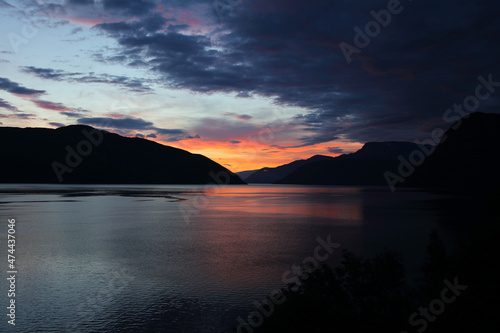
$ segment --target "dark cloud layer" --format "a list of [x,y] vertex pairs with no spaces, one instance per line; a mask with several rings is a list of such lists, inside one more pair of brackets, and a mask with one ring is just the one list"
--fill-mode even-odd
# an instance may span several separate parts
[[0,118],[21,119],[22,120],[37,118],[35,114],[23,113],[14,113],[12,114],[6,115],[4,114],[0,114]]
[[131,16],[142,15],[147,13],[156,6],[153,1],[143,0],[103,0],[104,9],[108,11],[118,11]]
[[131,91],[140,92],[146,92],[151,91],[144,80],[130,78],[125,76],[119,76],[107,74],[83,73],[74,73],[48,68],[41,68],[30,66],[22,67],[22,71],[26,73],[31,74],[43,79],[47,79],[57,81],[88,83],[110,84],[123,87]]
[[[474,92],[477,76],[491,73],[500,81],[499,45],[496,40],[500,29],[500,22],[497,18],[500,4],[491,0],[458,1],[444,0],[432,2],[402,1],[400,13],[392,15],[390,23],[383,27],[358,54],[354,54],[351,63],[347,62],[340,47],[342,42],[355,45],[355,26],[364,31],[366,23],[375,20],[370,11],[378,12],[387,9],[388,1],[314,1],[256,0],[240,2],[218,28],[230,33],[210,35],[186,34],[176,29],[163,27],[165,21],[150,11],[151,5],[136,14],[140,20],[129,23],[125,21],[97,25],[123,47],[119,56],[132,62],[140,58],[151,70],[161,74],[169,86],[203,92],[236,92],[241,96],[258,95],[272,97],[281,104],[303,107],[305,111],[294,119],[307,130],[301,140],[304,146],[340,138],[356,141],[410,139],[427,135],[421,124],[430,123],[443,126],[441,118],[445,110]],[[217,22],[216,13],[205,13],[207,21]],[[497,112],[498,105],[490,104],[484,111]]]
[[49,125],[54,126],[59,128],[60,127],[64,127],[65,125],[66,124],[55,122],[49,122]]
[[186,131],[182,129],[168,129],[155,127],[153,123],[139,118],[131,118],[127,117],[121,118],[97,117],[88,117],[84,118],[80,118],[76,121],[80,124],[90,125],[102,128],[113,128],[119,130],[128,130],[141,131],[150,130],[156,132],[146,136],[156,138],[156,135],[166,136],[165,142],[173,142],[188,139],[199,138],[199,135],[192,136]]
[[[39,96],[45,94],[45,90],[37,90],[24,87],[17,83],[5,78],[0,78],[0,89],[8,92],[14,95],[25,97],[32,102],[39,108],[47,110],[56,111],[60,112],[62,114],[70,114],[76,111],[80,111],[84,112],[87,110],[79,109],[74,109],[67,107],[64,104],[39,99]],[[0,108],[4,108],[13,111],[18,111],[18,108],[12,105],[6,101],[0,98]],[[18,112],[17,117],[20,119],[30,119],[35,115],[29,114],[19,114]]]
[[9,110],[13,111],[17,111],[17,109],[16,107],[12,105],[8,102],[0,98],[0,108],[8,109]]
[[6,2],[2,0],[0,0],[0,7],[13,7],[13,6]]
[[[291,125],[303,131],[296,145],[278,148],[302,147],[339,139],[361,142],[385,140],[406,140],[427,137],[433,128],[450,126],[442,120],[444,111],[475,93],[479,75],[486,77],[491,74],[495,82],[500,81],[500,45],[498,41],[500,3],[490,0],[474,0],[401,1],[398,12],[375,31],[359,38],[356,31],[364,31],[368,23],[376,27],[375,18],[387,15],[388,0],[297,0],[247,0],[235,2],[224,14],[223,21],[210,0],[100,0],[67,0],[65,4],[53,9],[59,13],[78,13],[84,20],[107,18],[93,28],[117,42],[120,47],[112,56],[95,55],[99,61],[142,68],[160,77],[160,83],[168,87],[206,93],[233,93],[240,97],[262,96],[274,99],[279,104],[304,108],[302,113],[294,115]],[[114,84],[136,92],[150,91],[148,80],[93,73],[72,73],[48,68],[24,67],[24,71],[42,78],[58,81]],[[137,130],[154,130],[157,135],[167,135],[174,140],[191,137],[182,130],[159,129],[147,121],[115,119],[115,126],[129,126]],[[34,96],[45,91],[26,88],[7,79],[0,78],[0,89],[19,95]],[[498,95],[493,96],[480,103],[479,111],[500,112]],[[214,136],[227,130],[214,122],[202,124],[213,128],[194,127],[197,132]],[[237,119],[232,125],[250,133],[251,125],[243,126],[241,120],[252,120],[250,115],[225,114]],[[346,43],[356,46],[351,61],[347,61],[341,48]],[[196,20],[185,13],[192,13]]]
[[73,118],[78,118],[83,117],[80,113],[70,112],[60,112],[60,114],[61,114],[68,117]]
[[43,90],[39,90],[31,89],[24,87],[17,83],[10,80],[9,79],[0,77],[0,90],[3,90],[16,95],[30,96],[42,94],[46,92]]
[[113,35],[118,36],[124,34],[128,34],[141,35],[147,33],[155,32],[164,29],[167,22],[172,21],[165,18],[159,14],[153,14],[140,21],[127,22],[105,23],[99,24],[94,27],[100,29],[104,31]]
[[93,0],[67,0],[67,4],[72,5],[80,6],[89,5],[94,5],[95,3],[95,1]]
[[342,154],[344,153],[344,149],[339,147],[328,147],[328,152],[335,154]]

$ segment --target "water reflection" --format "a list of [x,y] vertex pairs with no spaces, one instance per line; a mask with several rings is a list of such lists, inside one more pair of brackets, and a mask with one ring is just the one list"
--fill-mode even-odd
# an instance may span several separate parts
[[[97,290],[107,289],[107,276],[124,268],[133,279],[118,293],[110,293],[100,314],[87,322],[84,331],[167,331],[222,331],[234,325],[234,317],[250,312],[253,301],[261,299],[272,290],[283,286],[282,274],[313,253],[318,237],[331,236],[333,241],[341,244],[338,255],[331,256],[329,264],[341,260],[340,249],[346,249],[369,255],[385,247],[396,247],[409,262],[420,260],[411,254],[424,251],[429,230],[438,224],[439,212],[427,201],[436,199],[429,194],[408,191],[395,194],[379,189],[291,186],[124,186],[0,185],[0,210],[7,218],[17,218],[19,242],[18,255],[22,270],[19,325],[30,331],[59,331],[73,320],[81,302],[95,297]],[[183,214],[190,213],[191,222],[187,224]]]
[[254,186],[232,188],[234,187],[211,188],[206,192],[211,196],[201,208],[243,212],[258,214],[276,214],[299,215],[310,217],[328,218],[338,222],[346,220],[352,225],[357,225],[362,222],[362,201],[360,188],[343,188],[282,186],[278,187]]

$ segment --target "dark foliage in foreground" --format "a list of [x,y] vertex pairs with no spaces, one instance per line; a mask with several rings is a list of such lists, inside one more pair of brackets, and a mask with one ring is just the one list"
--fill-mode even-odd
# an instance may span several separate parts
[[325,265],[311,272],[311,267],[303,267],[310,272],[296,292],[293,284],[283,289],[286,300],[284,304],[277,306],[275,311],[256,332],[332,332],[333,327],[337,332],[373,332],[373,327],[380,327],[388,330],[395,330],[401,328],[410,309],[403,282],[404,272],[396,253],[388,251],[370,260],[364,259],[346,251],[342,263],[339,267],[332,269]]
[[[248,327],[241,332],[338,332],[342,333],[385,332],[405,333],[420,332],[432,333],[455,332],[488,332],[496,321],[500,291],[498,285],[500,274],[500,261],[498,257],[500,229],[500,195],[491,202],[489,216],[484,222],[478,221],[480,225],[475,234],[462,241],[458,252],[453,256],[447,255],[445,248],[436,232],[431,233],[427,250],[427,257],[422,269],[422,276],[416,287],[409,287],[404,281],[404,269],[398,254],[388,250],[370,259],[364,259],[344,250],[343,260],[339,266],[333,269],[324,265],[318,268],[310,267],[303,267],[302,283],[298,285],[290,284],[282,290],[287,300],[282,304],[276,305],[272,314],[264,319],[263,324],[258,327]],[[453,284],[456,279],[460,285],[468,286],[451,303],[444,303],[444,308],[439,310],[438,301],[442,299],[443,291],[448,286],[444,283],[445,279]],[[434,305],[440,313],[434,316],[430,311],[428,320],[419,312]],[[444,296],[449,297],[454,295],[448,290]],[[412,323],[409,316],[417,312]]]

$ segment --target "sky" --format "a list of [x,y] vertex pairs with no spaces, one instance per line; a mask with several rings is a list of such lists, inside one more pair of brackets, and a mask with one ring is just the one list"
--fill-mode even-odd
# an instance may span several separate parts
[[88,125],[130,137],[139,137],[205,155],[235,172],[275,166],[319,154],[333,156],[356,151],[369,141],[428,141],[436,129],[447,129],[460,114],[476,111],[500,113],[500,2],[491,0],[435,0],[358,0],[295,0],[0,0],[0,126],[56,128],[76,124]]

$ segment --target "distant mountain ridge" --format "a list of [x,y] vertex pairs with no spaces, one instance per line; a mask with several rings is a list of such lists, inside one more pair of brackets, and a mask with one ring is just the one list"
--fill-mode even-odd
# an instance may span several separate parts
[[354,153],[348,154],[344,154],[330,160],[313,162],[302,166],[285,177],[275,182],[277,184],[329,185],[386,185],[386,180],[384,176],[384,171],[397,169],[398,163],[398,156],[408,154],[412,151],[420,148],[416,143],[406,142],[388,141],[390,142],[367,142],[361,149]]
[[[144,139],[130,138],[80,125],[75,125],[56,129],[0,127],[0,153],[4,160],[0,167],[0,183],[70,183],[93,184],[245,184],[237,175],[206,157]],[[389,185],[384,175],[390,172],[401,180],[396,186],[456,189],[460,190],[500,188],[500,159],[494,157],[500,146],[500,115],[476,112],[460,120],[447,130],[440,143],[424,161],[405,175],[400,172],[403,158],[411,161],[410,154],[430,149],[410,142],[369,142],[356,152],[335,157],[317,155],[305,160],[299,160],[277,167],[246,171],[248,182],[261,183],[317,185]]]
[[[353,153],[339,155],[335,157],[320,155],[315,155],[308,159],[294,161],[277,167],[271,168],[266,167],[258,170],[245,171],[236,173],[244,180],[249,183],[303,184],[328,185],[383,185],[385,181],[383,177],[379,177],[379,171],[397,167],[397,159],[399,155],[409,153],[418,147],[416,143],[406,142],[391,141],[387,142],[368,142],[359,150]],[[336,172],[335,176],[331,175],[331,171]],[[367,167],[374,168],[367,171]]]
[[[361,149],[354,153],[341,155],[335,158],[328,160],[304,164],[283,178],[274,182],[276,184],[336,185],[375,185],[388,186],[394,191],[395,187],[409,187],[456,190],[469,192],[473,191],[487,193],[500,190],[500,159],[494,156],[500,146],[500,114],[475,112],[455,122],[445,133],[437,146],[425,146],[409,142],[368,142]],[[388,173],[394,178],[387,178]]]
[[[297,160],[287,164],[272,168],[266,167],[255,171],[245,178],[242,179],[249,183],[273,183],[285,177],[296,170],[302,166],[306,164],[315,162],[320,161],[333,159],[333,157],[321,155],[315,155],[308,159],[304,160]],[[245,171],[236,174],[244,174]]]
[[219,164],[199,154],[193,154],[184,150],[164,145],[141,138],[130,138],[80,125],[73,125],[56,129],[0,127],[0,155],[4,158],[0,166],[0,183],[64,183],[89,184],[245,184],[239,177]]
[[419,147],[415,143],[403,141],[385,141],[383,142],[368,142],[364,144],[362,148],[357,151],[353,153],[340,155],[336,159],[345,159],[368,160],[396,160],[400,154],[403,154],[409,152]]
[[249,170],[237,172],[234,173],[237,175],[243,180],[247,179],[249,176],[258,171],[262,169],[257,169],[253,170]]

